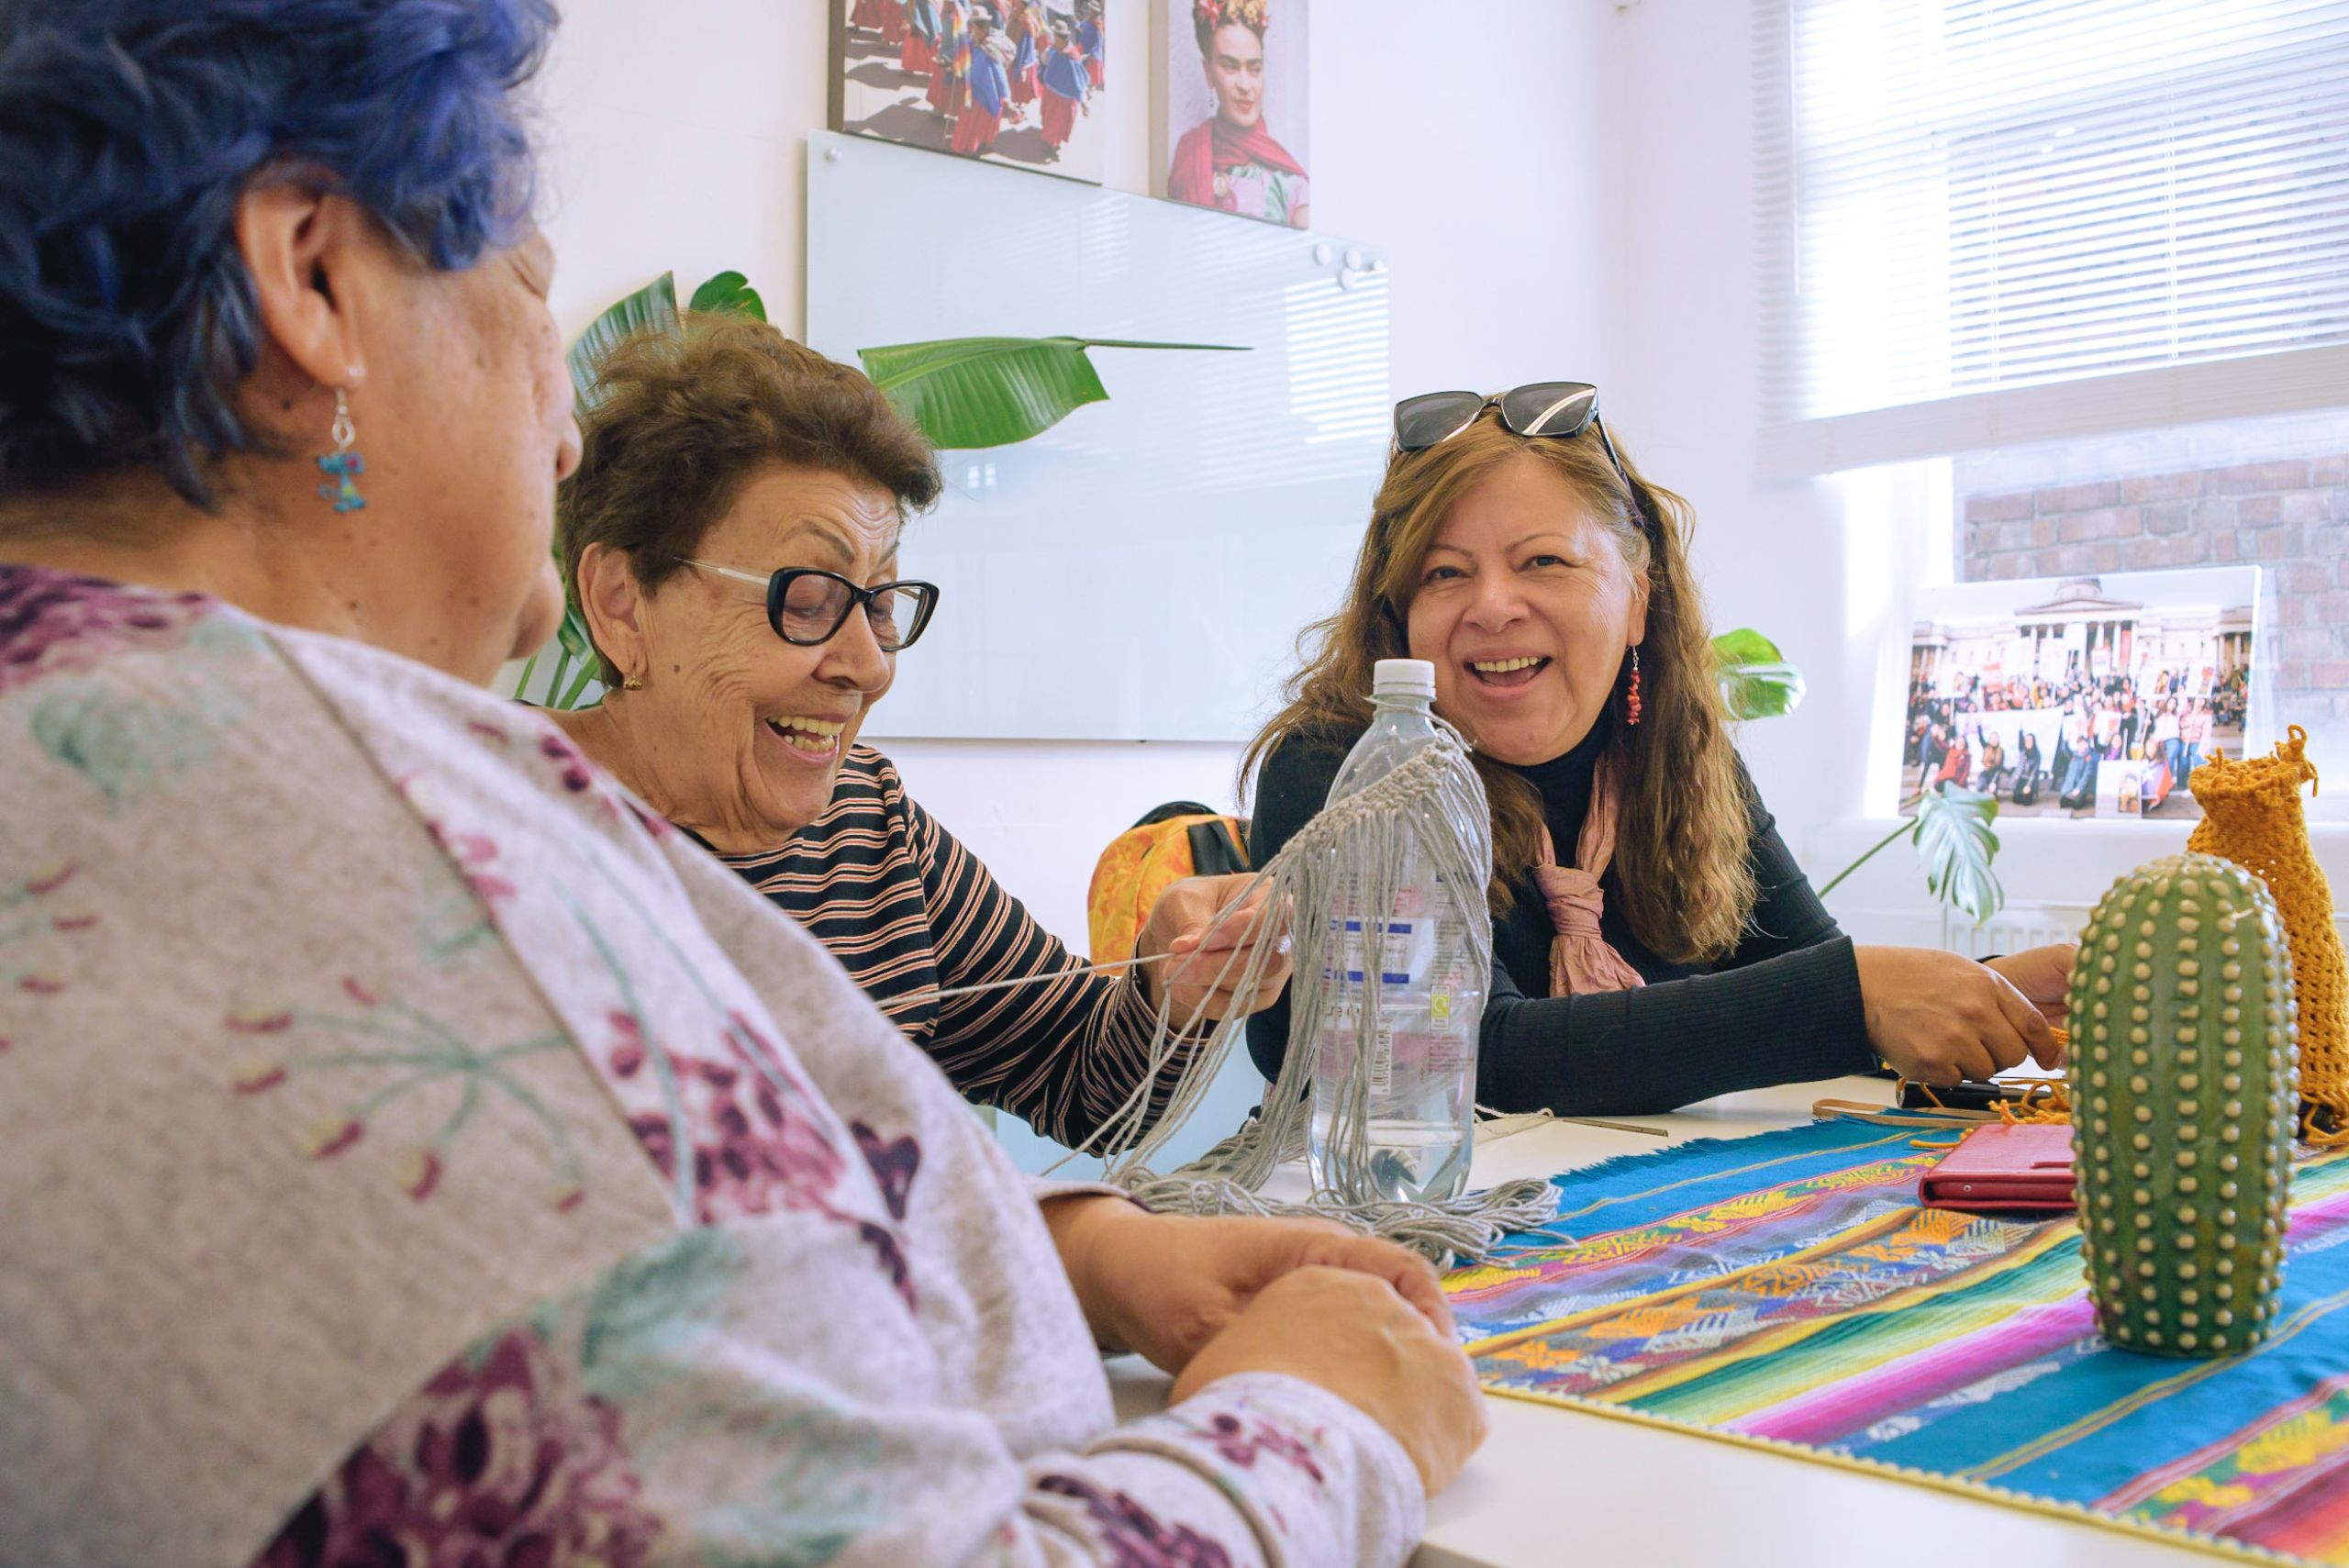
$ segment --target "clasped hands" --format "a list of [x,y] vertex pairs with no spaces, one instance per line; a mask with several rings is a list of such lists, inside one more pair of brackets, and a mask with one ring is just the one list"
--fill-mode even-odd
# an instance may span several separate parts
[[1176,1404],[1220,1378],[1248,1372],[1279,1372],[1316,1385],[1353,1405],[1396,1438],[1409,1456],[1430,1495],[1447,1483],[1485,1438],[1483,1402],[1432,1266],[1413,1252],[1323,1220],[1157,1215],[1120,1198],[1079,1194],[1045,1201],[1043,1213],[1088,1324],[1104,1346],[1138,1352],[1175,1377],[1170,1399]]

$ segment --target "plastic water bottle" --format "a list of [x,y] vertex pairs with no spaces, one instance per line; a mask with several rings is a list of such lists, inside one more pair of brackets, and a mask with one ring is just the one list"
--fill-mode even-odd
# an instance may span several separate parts
[[[1471,1160],[1478,1030],[1486,981],[1471,961],[1466,922],[1488,917],[1485,888],[1453,888],[1435,873],[1413,828],[1396,875],[1393,906],[1380,911],[1363,906],[1364,867],[1340,868],[1330,920],[1330,958],[1320,976],[1322,1007],[1313,1078],[1308,1155],[1316,1186],[1345,1194],[1430,1202],[1450,1198],[1464,1189]],[[1379,660],[1375,666],[1372,723],[1343,762],[1329,794],[1331,806],[1385,776],[1433,740],[1434,666],[1424,660]],[[1366,1171],[1347,1169],[1348,1152],[1330,1134],[1356,1055],[1366,1047],[1370,1053]],[[1361,1009],[1375,995],[1375,1028],[1362,1029]]]

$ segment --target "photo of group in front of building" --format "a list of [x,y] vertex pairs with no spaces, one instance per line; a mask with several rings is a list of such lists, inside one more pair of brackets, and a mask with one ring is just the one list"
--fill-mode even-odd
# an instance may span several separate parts
[[2216,751],[2241,756],[2252,707],[2259,573],[2240,568],[1957,585],[1928,591],[1911,640],[1909,693],[1902,733],[1901,798],[1905,811],[1925,792],[1954,784],[1998,796],[2001,815],[2075,818],[2154,817],[2189,821],[2201,815],[2186,782]]

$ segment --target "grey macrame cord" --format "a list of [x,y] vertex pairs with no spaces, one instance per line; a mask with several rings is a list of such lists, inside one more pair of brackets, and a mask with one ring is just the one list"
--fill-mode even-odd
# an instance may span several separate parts
[[[1216,1020],[1178,1072],[1163,1115],[1149,1127],[1149,1098],[1161,1073],[1206,1022],[1202,1003],[1175,1029],[1172,985],[1163,985],[1148,1070],[1124,1103],[1071,1156],[1113,1149],[1104,1177],[1155,1211],[1319,1217],[1401,1243],[1442,1263],[1486,1256],[1504,1234],[1545,1224],[1554,1214],[1558,1194],[1546,1181],[1520,1179],[1431,1205],[1319,1188],[1303,1204],[1268,1200],[1260,1192],[1277,1165],[1304,1159],[1310,1112],[1308,1085],[1317,1056],[1325,995],[1317,977],[1338,966],[1328,916],[1341,889],[1352,885],[1353,906],[1366,912],[1390,910],[1412,847],[1464,903],[1471,967],[1489,986],[1493,937],[1482,906],[1491,867],[1489,807],[1466,745],[1457,730],[1439,717],[1434,740],[1391,773],[1312,817],[1218,915],[1206,934],[1213,937],[1260,890],[1266,890],[1259,920],[1295,910],[1290,1045],[1260,1113],[1197,1160],[1162,1176],[1147,1163],[1195,1112],[1245,1028],[1242,1016]],[[1331,1139],[1332,1168],[1360,1173],[1367,1167],[1369,1106],[1380,965],[1365,962],[1354,1008],[1358,1042],[1339,1093]],[[1211,988],[1237,997],[1252,995],[1276,959],[1276,943],[1232,948]],[[1365,912],[1362,938],[1366,954],[1381,951],[1385,921]]]

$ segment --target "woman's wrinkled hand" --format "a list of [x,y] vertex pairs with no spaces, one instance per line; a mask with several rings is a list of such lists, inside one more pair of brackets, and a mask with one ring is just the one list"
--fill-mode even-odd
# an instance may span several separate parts
[[[1170,884],[1155,903],[1139,938],[1137,957],[1159,960],[1141,965],[1143,992],[1153,1006],[1171,990],[1171,1016],[1178,1028],[1196,1018],[1216,1019],[1255,1013],[1277,999],[1290,974],[1288,908],[1269,906],[1269,884],[1250,888],[1256,877],[1246,873],[1186,878]],[[1238,985],[1259,944],[1273,947],[1257,984],[1242,992]],[[1242,900],[1220,921],[1227,904]]]
[[1190,1360],[1170,1393],[1176,1405],[1224,1377],[1249,1373],[1280,1373],[1315,1385],[1348,1402],[1393,1436],[1408,1455],[1430,1496],[1450,1482],[1487,1434],[1486,1410],[1471,1363],[1453,1336],[1439,1330],[1423,1310],[1375,1273],[1312,1265],[1284,1273],[1255,1295],[1246,1308]]
[[2051,1069],[2062,1062],[2062,1051],[2044,1012],[1999,970],[1951,952],[1920,948],[1860,947],[1854,949],[1866,1028],[1872,1048],[1908,1080],[1945,1086],[1965,1080],[1984,1080],[2029,1058]]
[[1140,1353],[1168,1373],[1181,1373],[1194,1355],[1276,1280],[1304,1267],[1337,1267],[1384,1281],[1448,1338],[1453,1333],[1453,1317],[1431,1264],[1408,1250],[1320,1219],[1158,1215],[1121,1199],[1083,1194],[1052,1200],[1043,1208],[1073,1286],[1097,1338],[1106,1344]]

